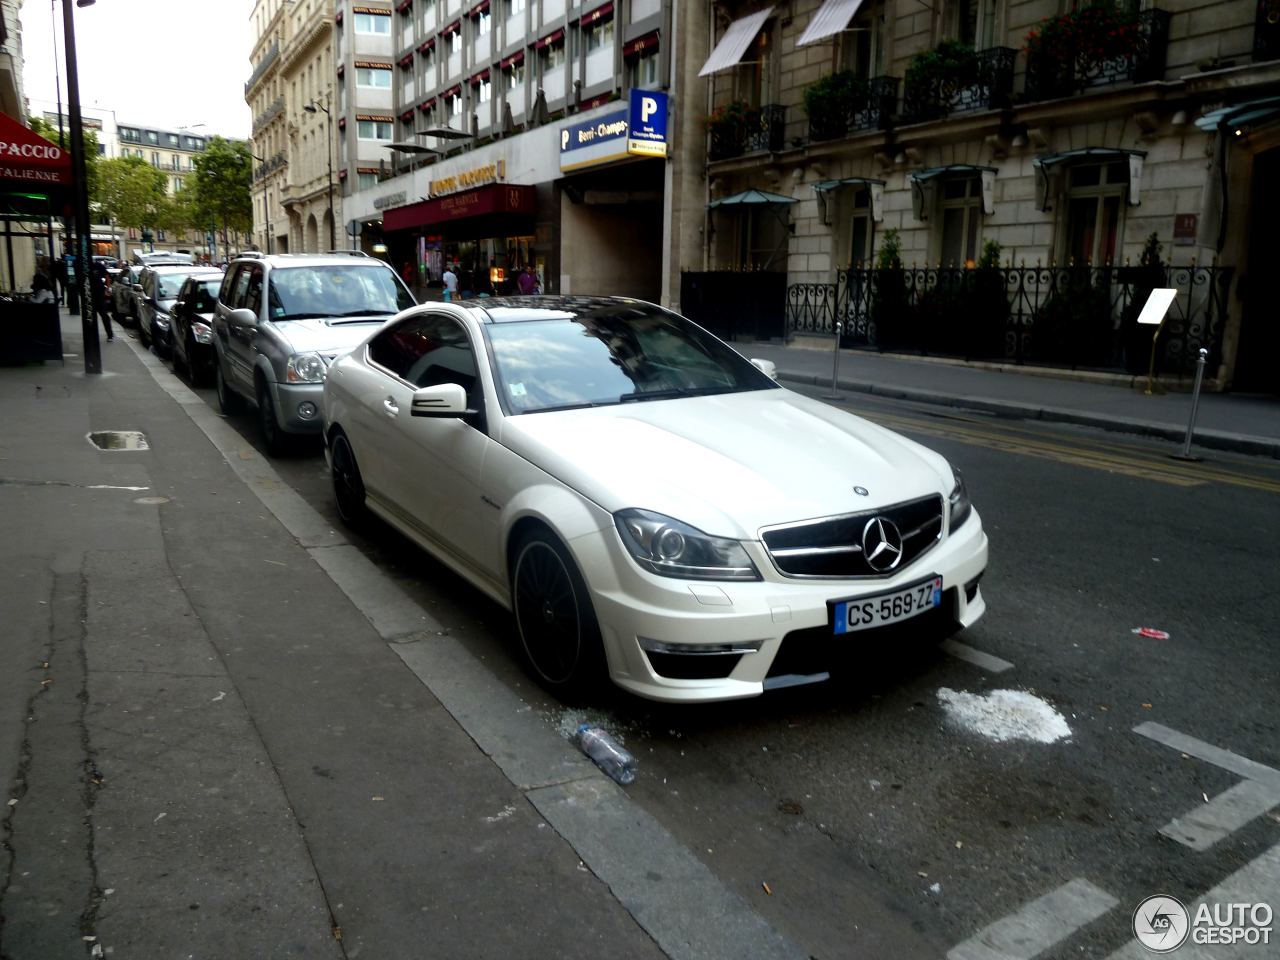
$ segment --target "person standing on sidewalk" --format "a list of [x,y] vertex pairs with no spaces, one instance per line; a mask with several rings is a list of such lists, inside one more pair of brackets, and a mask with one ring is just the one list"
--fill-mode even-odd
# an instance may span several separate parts
[[443,301],[448,302],[454,300],[457,294],[458,280],[454,265],[450,265],[446,267],[442,277],[444,287],[443,294]]
[[110,279],[104,261],[94,261],[91,277],[94,310],[101,319],[106,334],[108,342],[114,341],[114,333],[111,321],[111,307],[108,297]]

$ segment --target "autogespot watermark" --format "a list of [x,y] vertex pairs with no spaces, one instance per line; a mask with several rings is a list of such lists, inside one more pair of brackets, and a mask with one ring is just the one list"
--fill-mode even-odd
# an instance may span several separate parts
[[1152,953],[1165,954],[1173,952],[1189,940],[1196,944],[1223,944],[1270,945],[1274,912],[1268,903],[1200,903],[1193,916],[1178,899],[1165,895],[1156,895],[1143,900],[1134,912],[1132,923],[1134,934],[1140,944]]

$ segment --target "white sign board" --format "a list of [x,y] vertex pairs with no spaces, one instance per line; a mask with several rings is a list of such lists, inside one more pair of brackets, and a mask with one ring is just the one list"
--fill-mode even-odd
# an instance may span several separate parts
[[1137,324],[1159,325],[1163,320],[1170,306],[1177,294],[1177,290],[1170,288],[1156,288],[1150,295],[1137,320]]

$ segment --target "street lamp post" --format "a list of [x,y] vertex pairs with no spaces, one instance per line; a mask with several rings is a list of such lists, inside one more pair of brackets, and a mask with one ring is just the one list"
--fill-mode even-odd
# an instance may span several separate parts
[[[263,210],[265,228],[264,233],[264,250],[269,255],[272,251],[272,243],[268,188],[268,175],[263,171],[262,179],[263,187],[264,211]],[[265,159],[254,154],[252,158],[262,164],[266,163]]]
[[314,100],[304,107],[305,111],[314,114],[319,108],[326,116],[326,145],[328,180],[327,191],[329,222],[329,231],[330,249],[336,249],[335,221],[333,207],[333,178],[332,157],[334,148],[332,138],[332,120],[330,94],[330,89],[325,89],[325,103],[321,104]]
[[[76,277],[80,292],[80,306],[84,344],[84,365],[86,374],[98,374],[102,372],[101,349],[92,285],[91,226],[79,87],[73,11],[69,0],[62,0],[64,43],[67,69],[69,138],[72,168],[74,218],[76,230]],[[96,0],[76,0],[76,7],[91,6]]]

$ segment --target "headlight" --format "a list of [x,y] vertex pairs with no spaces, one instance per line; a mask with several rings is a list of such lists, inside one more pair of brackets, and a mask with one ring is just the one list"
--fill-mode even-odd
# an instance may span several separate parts
[[962,525],[971,513],[971,504],[961,472],[957,468],[951,467],[955,478],[955,484],[949,496],[949,505],[950,519],[949,530],[954,531]]
[[196,342],[200,344],[208,344],[212,343],[212,330],[210,326],[204,323],[194,321],[191,325],[191,331]]
[[288,362],[286,378],[288,382],[301,382],[316,383],[323,382],[325,373],[325,365],[321,356],[316,353],[304,353],[291,356]]
[[716,580],[760,580],[759,575],[742,545],[736,540],[711,537],[684,523],[651,511],[630,508],[613,515],[625,547],[643,568],[659,575],[678,578]]

